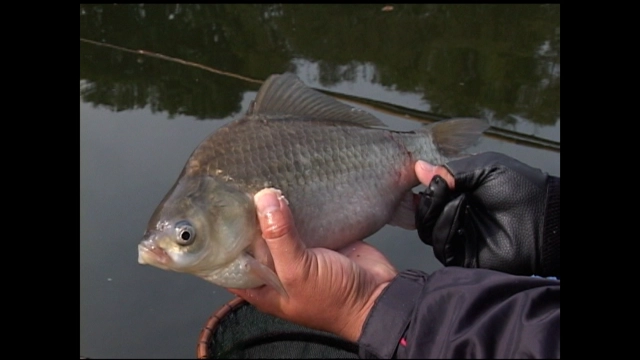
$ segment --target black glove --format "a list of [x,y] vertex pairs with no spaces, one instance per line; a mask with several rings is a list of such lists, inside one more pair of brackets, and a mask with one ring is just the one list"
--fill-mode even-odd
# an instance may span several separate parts
[[416,227],[422,241],[433,247],[435,256],[446,266],[457,266],[492,269],[519,275],[560,276],[560,179],[546,174],[503,154],[489,152],[449,162],[445,166],[455,178],[455,192],[449,189],[445,180],[438,176],[434,177],[425,192],[420,193],[420,200],[416,214]]

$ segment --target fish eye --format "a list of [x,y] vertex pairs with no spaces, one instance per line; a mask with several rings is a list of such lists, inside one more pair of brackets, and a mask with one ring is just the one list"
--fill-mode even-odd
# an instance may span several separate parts
[[195,240],[196,235],[195,230],[191,224],[187,221],[180,221],[175,224],[176,233],[177,237],[176,236],[176,241],[179,245],[186,246],[192,244]]

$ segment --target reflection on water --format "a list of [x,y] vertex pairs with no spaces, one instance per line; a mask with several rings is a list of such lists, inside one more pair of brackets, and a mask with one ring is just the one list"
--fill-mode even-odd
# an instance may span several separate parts
[[[324,87],[354,79],[364,66],[368,65],[370,81],[398,91],[416,93],[430,104],[430,110],[448,116],[479,116],[509,123],[514,121],[510,113],[539,124],[554,125],[559,119],[560,60],[559,5],[397,5],[393,11],[382,11],[379,5],[180,5],[81,5],[81,37],[135,49],[144,49],[258,79],[264,79],[274,72],[296,71],[295,57],[318,64],[318,81]],[[229,79],[209,80],[213,75],[191,67],[81,43],[81,77],[90,83],[81,93],[83,100],[121,110],[150,106],[153,111],[165,111],[171,115],[182,114],[204,119],[221,118],[238,111],[242,93],[258,86]]]
[[[394,5],[393,11],[382,11],[382,5],[116,5],[80,5],[80,37],[136,50],[141,49],[261,80],[273,73],[295,71],[309,86],[437,114],[441,116],[477,116],[489,119],[494,126],[559,142],[560,35],[558,5]],[[177,177],[188,156],[203,138],[247,109],[259,85],[174,62],[80,42],[81,243],[80,248],[80,355],[98,358],[193,358],[198,334],[210,313],[232,297],[226,291],[192,276],[137,265],[137,246],[151,214]],[[387,226],[368,240],[382,250],[399,269],[412,268],[433,271],[441,266],[413,232]],[[472,151],[501,151],[554,174],[559,174],[559,153],[486,136]],[[412,130],[422,125],[375,106],[367,109],[395,130]]]

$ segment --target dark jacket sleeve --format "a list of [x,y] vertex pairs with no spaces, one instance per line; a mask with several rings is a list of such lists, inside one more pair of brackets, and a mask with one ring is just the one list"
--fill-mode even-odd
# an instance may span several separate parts
[[560,281],[535,277],[517,276],[489,270],[448,267],[439,270],[430,275],[412,270],[401,272],[381,294],[365,322],[359,342],[360,358],[560,358]]
[[547,198],[544,221],[542,244],[541,243],[540,260],[542,274],[548,274],[560,278],[560,187],[560,177],[549,176],[547,183]]

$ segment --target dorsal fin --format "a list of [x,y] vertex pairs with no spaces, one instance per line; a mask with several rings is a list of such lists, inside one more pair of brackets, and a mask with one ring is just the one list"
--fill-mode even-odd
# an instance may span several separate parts
[[249,110],[246,115],[291,115],[303,118],[318,119],[353,125],[387,127],[384,123],[372,115],[361,109],[349,106],[315,90],[308,87],[294,74],[287,73],[280,75],[271,75],[263,84]]

